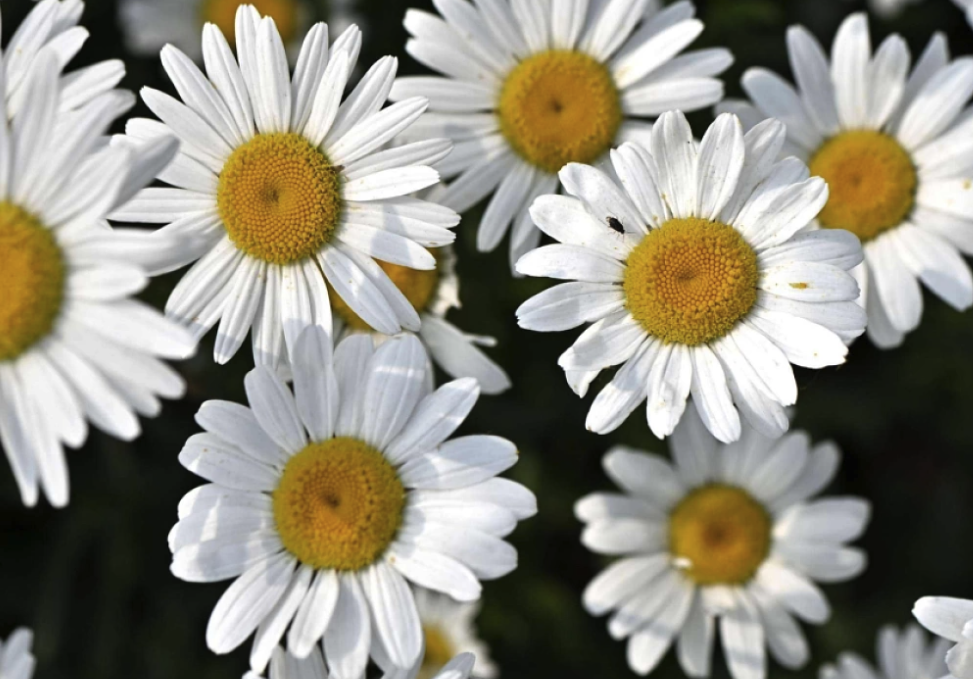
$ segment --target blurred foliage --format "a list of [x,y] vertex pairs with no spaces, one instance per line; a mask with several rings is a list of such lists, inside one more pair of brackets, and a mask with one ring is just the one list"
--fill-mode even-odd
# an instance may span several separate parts
[[[166,536],[176,517],[177,501],[200,481],[176,462],[182,443],[197,430],[192,416],[206,398],[243,400],[242,378],[251,365],[248,350],[225,368],[211,363],[212,338],[207,338],[196,357],[180,366],[189,384],[186,399],[167,405],[161,417],[144,423],[144,436],[128,445],[93,431],[85,448],[69,453],[73,501],[67,510],[23,509],[6,464],[0,471],[0,637],[22,624],[36,630],[37,679],[226,679],[242,676],[250,645],[226,658],[215,657],[204,646],[205,621],[226,584],[202,585],[182,583],[170,574]],[[881,352],[860,340],[845,367],[797,374],[801,392],[795,423],[817,439],[836,439],[846,455],[839,477],[829,493],[863,495],[874,503],[874,518],[861,544],[869,552],[870,569],[854,582],[824,588],[834,607],[833,620],[821,627],[806,627],[814,652],[807,668],[795,674],[772,664],[770,677],[814,677],[820,664],[851,648],[873,658],[874,638],[882,623],[907,623],[914,599],[930,593],[973,597],[973,544],[967,523],[973,512],[973,320],[927,295],[924,322],[900,350]],[[600,467],[601,454],[615,442],[662,452],[666,448],[648,432],[641,410],[611,436],[598,437],[583,430],[590,399],[578,400],[569,390],[555,361],[578,332],[543,335],[519,330],[513,316],[518,304],[550,284],[546,281],[510,279],[505,244],[492,255],[477,254],[474,239],[479,212],[473,211],[459,228],[458,248],[464,307],[451,318],[464,330],[497,336],[500,346],[491,353],[510,373],[516,386],[506,395],[482,398],[464,428],[466,432],[491,432],[516,441],[522,458],[511,475],[537,492],[541,513],[518,528],[511,539],[521,552],[517,572],[485,587],[480,629],[506,677],[630,677],[623,645],[608,638],[604,620],[588,617],[579,603],[582,590],[604,563],[581,547],[572,504],[585,493],[610,487]],[[786,26],[802,22],[828,45],[843,16],[864,6],[847,0],[700,0],[699,13],[708,26],[698,45],[725,45],[736,54],[736,63],[726,77],[730,96],[739,96],[738,78],[747,67],[761,65],[789,76],[784,36]],[[129,67],[125,86],[136,91],[145,84],[171,91],[156,60],[126,55],[114,0],[89,0],[83,23],[93,34],[76,65],[108,58],[122,58]],[[889,23],[872,18],[873,43],[891,32],[902,32],[916,56],[934,31],[946,31],[954,54],[970,53],[972,33],[950,0],[926,0]],[[402,57],[401,72],[422,72],[404,52],[403,14],[409,6],[430,6],[429,0],[361,0],[357,8],[365,33],[362,64],[389,53]],[[30,0],[3,0],[4,42],[32,4]],[[160,308],[178,276],[155,281],[146,297]],[[682,676],[671,654],[657,671],[659,677]],[[698,133],[712,116],[704,113],[693,116]],[[715,677],[727,676],[719,659]]]

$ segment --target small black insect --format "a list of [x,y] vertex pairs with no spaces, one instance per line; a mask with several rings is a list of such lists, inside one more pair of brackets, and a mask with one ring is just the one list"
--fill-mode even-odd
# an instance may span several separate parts
[[608,216],[606,221],[609,227],[614,231],[619,234],[624,235],[625,231],[623,224],[616,218],[612,216]]

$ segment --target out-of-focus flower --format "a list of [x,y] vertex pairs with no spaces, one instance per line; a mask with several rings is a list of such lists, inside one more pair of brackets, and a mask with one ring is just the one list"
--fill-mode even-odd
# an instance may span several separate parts
[[594,493],[576,504],[576,515],[587,524],[581,542],[597,553],[624,557],[597,576],[584,592],[583,603],[593,616],[613,612],[607,629],[615,639],[628,638],[628,663],[639,674],[649,673],[675,641],[680,666],[691,677],[709,677],[717,622],[730,673],[736,679],[761,679],[766,676],[766,648],[784,667],[799,668],[808,661],[808,644],[795,618],[819,625],[831,616],[828,602],[813,581],[840,582],[858,575],[866,565],[863,551],[844,545],[860,536],[871,514],[867,501],[855,498],[811,499],[831,481],[839,462],[839,452],[831,444],[811,448],[808,436],[800,431],[772,441],[749,429],[738,444],[719,446],[691,408],[674,434],[671,446],[675,465],[658,456],[618,447],[604,457],[605,470],[624,493]]
[[168,301],[166,312],[201,336],[218,323],[214,359],[223,364],[238,351],[252,328],[255,363],[281,369],[301,330],[310,325],[333,327],[328,285],[370,326],[387,335],[420,328],[419,315],[375,260],[423,270],[436,269],[436,259],[425,249],[452,243],[459,218],[452,210],[408,195],[438,182],[438,173],[429,166],[450,153],[450,141],[431,139],[387,150],[386,143],[411,125],[427,107],[427,101],[417,97],[383,109],[398,63],[391,56],[376,63],[346,99],[343,92],[359,52],[361,37],[357,27],[350,28],[329,47],[327,26],[317,23],[308,35],[292,77],[289,73],[280,35],[273,20],[246,6],[237,12],[235,59],[222,33],[211,24],[202,31],[208,78],[174,46],[163,49],[162,60],[183,102],[155,90],[143,89],[143,100],[163,120],[130,119],[126,134],[142,141],[173,132],[183,141],[178,157],[158,178],[172,187],[146,189],[112,217],[122,221],[168,224],[157,233],[180,238],[183,250],[156,269],[156,273],[196,263],[183,277]]
[[477,636],[475,621],[480,609],[479,602],[458,602],[445,595],[421,588],[415,590],[417,607],[424,634],[424,654],[414,679],[435,679],[456,655],[470,654],[476,659],[472,676],[482,679],[493,679],[498,676],[498,669],[489,658],[487,645]]
[[708,429],[723,442],[735,441],[741,434],[741,417],[768,435],[781,435],[789,425],[784,409],[796,401],[797,390],[791,363],[812,369],[842,363],[848,350],[842,340],[862,334],[866,316],[855,303],[859,287],[848,271],[861,262],[861,247],[853,234],[838,230],[807,233],[806,228],[826,203],[829,190],[821,178],[809,178],[806,165],[795,159],[775,160],[784,141],[784,125],[768,120],[745,135],[737,117],[722,114],[697,144],[682,112],[670,112],[655,122],[648,148],[638,143],[627,144],[610,154],[617,180],[595,167],[571,163],[559,173],[568,196],[541,196],[530,209],[535,223],[560,244],[544,246],[524,256],[516,266],[521,274],[573,281],[556,286],[528,300],[517,312],[522,328],[554,332],[592,323],[559,361],[573,389],[581,396],[601,370],[622,364],[611,383],[596,398],[587,417],[587,429],[603,434],[615,429],[646,399],[648,424],[657,437],[669,436],[679,421],[691,395]]
[[683,1],[662,9],[658,0],[502,0],[472,5],[464,1],[434,3],[444,18],[410,9],[404,23],[413,37],[405,47],[413,57],[445,77],[407,77],[398,79],[392,91],[393,101],[419,95],[430,99],[430,112],[403,139],[448,136],[456,142],[456,150],[436,167],[451,181],[441,200],[461,213],[493,193],[479,226],[477,241],[480,251],[494,250],[513,224],[510,246],[510,264],[539,243],[540,233],[533,225],[527,210],[534,198],[557,190],[557,172],[568,162],[594,163],[606,159],[610,147],[648,135],[646,120],[671,109],[696,110],[716,103],[723,97],[723,84],[717,78],[733,61],[726,49],[709,49],[681,54],[703,30],[692,3]]
[[30,630],[21,628],[14,631],[4,642],[0,643],[0,679],[31,679],[35,665],[35,659],[31,652],[33,636]]
[[910,56],[905,41],[897,34],[887,38],[872,57],[867,18],[857,13],[844,21],[834,40],[830,62],[816,39],[803,26],[792,27],[786,36],[798,89],[771,72],[760,68],[747,70],[741,83],[753,103],[726,102],[719,108],[737,113],[748,127],[771,115],[787,124],[788,143],[783,151],[807,161],[813,174],[823,177],[829,183],[830,197],[816,224],[825,229],[845,229],[857,235],[864,245],[865,263],[854,271],[862,291],[860,302],[868,311],[868,336],[881,348],[897,347],[920,322],[923,306],[920,282],[953,307],[963,311],[973,304],[973,277],[961,254],[973,252],[973,109],[965,108],[973,92],[973,58],[949,59],[944,36],[936,34],[910,74]]
[[173,573],[186,581],[209,582],[235,578],[214,609],[207,632],[207,644],[216,653],[229,653],[256,632],[251,655],[252,670],[263,671],[288,627],[288,651],[306,659],[320,640],[333,679],[360,679],[370,655],[382,664],[409,670],[419,661],[424,637],[410,583],[446,593],[461,602],[478,600],[482,581],[500,577],[516,569],[517,551],[503,538],[536,509],[534,496],[520,484],[494,477],[515,464],[518,452],[512,443],[496,436],[468,436],[447,440],[473,407],[479,392],[475,379],[456,380],[430,393],[425,375],[428,358],[419,340],[411,335],[396,336],[374,349],[370,337],[352,336],[340,344],[332,359],[330,338],[316,326],[303,332],[293,354],[294,394],[274,372],[259,366],[245,378],[250,408],[214,400],[203,405],[196,419],[209,432],[191,437],[179,457],[182,465],[212,482],[189,493],[179,505],[180,520],[170,533]]
[[836,663],[823,666],[819,673],[819,679],[941,679],[948,673],[945,658],[948,642],[941,640],[928,641],[920,628],[913,624],[899,630],[892,626],[886,626],[880,631],[877,646],[878,670],[856,653],[847,652],[840,655]]

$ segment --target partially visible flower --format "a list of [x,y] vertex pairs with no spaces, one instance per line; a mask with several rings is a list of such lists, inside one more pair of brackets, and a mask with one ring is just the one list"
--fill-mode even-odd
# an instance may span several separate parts
[[[285,46],[299,48],[312,17],[312,0],[121,0],[119,14],[128,49],[135,54],[154,56],[167,44],[174,45],[196,61],[203,57],[199,39],[200,32],[205,24],[212,23],[225,35],[232,47],[235,43],[235,18],[238,7],[252,4],[261,15],[269,17],[275,21]],[[328,21],[339,32],[350,26],[350,22],[342,21],[343,17],[340,13],[337,17],[329,16]]]
[[20,628],[12,633],[5,642],[0,642],[0,679],[31,679],[35,665],[35,659],[31,652],[33,637],[31,630]]
[[251,332],[255,363],[283,370],[299,333],[310,324],[332,329],[330,286],[368,325],[386,334],[419,330],[420,318],[377,261],[423,270],[436,269],[436,259],[425,249],[453,243],[459,216],[448,208],[409,195],[437,183],[440,175],[430,167],[450,152],[451,142],[434,138],[389,149],[387,143],[414,123],[428,105],[418,97],[384,108],[398,65],[392,56],[379,60],[346,97],[345,89],[361,48],[361,33],[352,26],[330,45],[327,25],[317,23],[308,34],[293,74],[289,71],[279,30],[272,17],[262,17],[252,6],[241,6],[236,14],[236,58],[220,30],[210,23],[202,31],[207,75],[174,46],[163,48],[162,61],[182,101],[147,87],[142,99],[163,120],[130,119],[125,132],[137,141],[172,132],[183,142],[176,161],[158,176],[171,187],[146,188],[128,206],[112,215],[117,220],[168,225],[157,232],[179,238],[183,249],[154,272],[172,271],[192,263],[168,300],[166,312],[201,336],[218,324],[213,358],[222,365],[235,355]]
[[929,631],[955,644],[945,655],[946,663],[951,675],[957,679],[973,679],[973,600],[969,600],[946,597],[923,597],[916,602],[913,612],[917,620]]
[[955,4],[961,9],[965,11],[967,20],[973,26],[973,0],[954,0]]
[[442,17],[410,9],[404,23],[412,38],[405,47],[414,58],[442,75],[398,78],[392,91],[393,101],[419,95],[430,99],[430,112],[402,138],[413,140],[442,135],[456,141],[456,150],[436,166],[450,183],[442,198],[443,204],[462,213],[493,193],[478,228],[477,244],[480,251],[492,251],[510,230],[510,265],[538,245],[541,235],[532,223],[527,209],[536,197],[557,191],[557,172],[569,162],[592,164],[606,161],[610,148],[649,134],[646,121],[674,108],[689,112],[712,105],[723,97],[723,84],[717,77],[733,62],[726,49],[709,49],[683,53],[704,29],[691,2],[681,1],[663,9],[656,0],[497,0],[473,3],[439,1],[434,3]]
[[598,434],[613,431],[644,401],[649,428],[660,438],[671,434],[691,397],[710,432],[726,443],[741,437],[741,418],[767,435],[778,436],[790,426],[784,408],[796,402],[797,388],[791,364],[816,369],[845,362],[845,340],[862,334],[866,315],[855,302],[860,290],[848,271],[861,262],[861,247],[853,234],[838,230],[810,233],[805,230],[827,201],[828,187],[795,158],[776,161],[784,139],[784,125],[772,119],[744,134],[738,118],[722,114],[697,143],[682,112],[668,112],[654,124],[649,146],[629,142],[611,153],[613,176],[588,165],[568,164],[559,174],[568,196],[544,195],[535,200],[530,213],[541,230],[560,242],[531,251],[516,264],[521,274],[567,280],[529,299],[516,311],[521,328],[549,332],[590,324],[558,361],[574,391],[582,397],[601,370],[622,365],[592,404],[585,426]]
[[[9,118],[15,116],[25,104],[30,87],[29,74],[36,59],[46,50],[55,54],[59,70],[63,71],[89,38],[88,30],[78,25],[84,9],[83,0],[40,0],[16,29],[4,49],[0,63],[6,94],[6,113]],[[106,60],[61,75],[59,108],[64,111],[80,108],[96,97],[114,88],[125,75],[125,67],[121,60]],[[118,116],[127,109],[121,107],[116,112]]]
[[948,673],[944,659],[949,644],[943,640],[927,640],[921,629],[913,624],[900,630],[892,626],[883,627],[879,634],[877,646],[878,670],[857,654],[849,652],[840,655],[836,664],[822,666],[818,679],[940,679]]
[[[453,378],[470,377],[476,378],[484,394],[497,394],[510,388],[510,379],[503,370],[479,348],[496,346],[494,338],[467,334],[445,319],[451,309],[460,308],[459,291],[459,279],[455,270],[456,259],[452,245],[432,250],[438,265],[434,270],[419,270],[384,262],[378,264],[420,316],[421,324],[417,334],[422,341],[432,361]],[[332,298],[332,309],[335,314],[335,334],[338,339],[351,334],[369,333],[378,344],[389,337],[377,332],[358,316],[336,293]],[[435,376],[431,369],[426,374],[431,381]]]
[[288,651],[306,659],[321,642],[332,679],[360,679],[370,656],[383,665],[408,670],[414,667],[422,653],[423,634],[410,583],[443,592],[460,601],[477,601],[483,580],[497,579],[517,568],[517,552],[504,538],[537,509],[534,496],[520,484],[496,477],[518,461],[514,443],[495,436],[477,435],[450,438],[476,403],[479,392],[476,381],[465,377],[430,392],[425,374],[429,361],[419,340],[413,335],[394,336],[376,349],[368,337],[353,336],[343,341],[332,356],[330,338],[317,326],[304,330],[294,349],[294,393],[278,375],[259,365],[245,381],[250,408],[217,400],[204,403],[196,419],[208,431],[189,438],[179,458],[182,465],[211,482],[187,494],[179,505],[179,521],[169,535],[173,574],[192,583],[233,580],[213,610],[205,638],[213,652],[230,653],[254,633],[250,667],[262,672],[286,632]]
[[973,277],[961,253],[973,254],[973,109],[966,107],[973,92],[973,58],[949,59],[945,38],[936,34],[910,73],[910,54],[900,35],[890,35],[873,54],[866,15],[856,13],[845,20],[835,35],[830,62],[818,41],[802,26],[791,27],[786,37],[797,89],[769,70],[754,67],[743,74],[742,85],[753,103],[726,101],[718,108],[737,113],[748,127],[769,116],[786,123],[788,142],[783,155],[794,155],[808,163],[811,172],[829,183],[830,199],[816,220],[816,227],[852,231],[863,243],[865,262],[853,271],[861,288],[860,302],[868,311],[868,337],[883,349],[898,346],[920,323],[924,303],[920,283],[959,311],[973,305]]
[[479,602],[458,602],[445,595],[418,587],[415,592],[417,607],[424,634],[424,654],[415,679],[434,679],[454,657],[460,654],[470,654],[476,658],[473,675],[479,679],[494,679],[498,674],[497,667],[489,658],[487,645],[477,636],[475,619],[480,609]]
[[658,456],[617,446],[603,458],[605,470],[624,493],[594,493],[577,502],[576,514],[586,525],[581,542],[595,553],[622,557],[591,581],[582,599],[592,615],[612,614],[607,628],[614,639],[628,639],[628,664],[639,675],[651,672],[674,642],[680,665],[689,677],[709,677],[717,623],[726,660],[733,679],[763,679],[766,675],[766,650],[788,669],[803,667],[809,657],[808,644],[795,618],[818,625],[830,618],[829,603],[813,581],[840,582],[857,576],[866,566],[865,552],[845,544],[860,537],[870,517],[869,502],[858,498],[812,499],[834,478],[840,454],[831,443],[811,447],[808,435],[798,431],[774,441],[748,429],[739,443],[721,447],[709,434],[692,407],[674,433],[671,444],[675,464]]
[[62,59],[52,45],[33,56],[33,66],[20,85],[24,105],[9,124],[10,110],[0,118],[0,414],[0,439],[26,506],[36,504],[41,486],[52,505],[62,507],[69,502],[69,483],[64,447],[79,448],[87,438],[89,421],[114,436],[130,441],[141,433],[137,414],[152,417],[161,409],[159,398],[179,398],[184,388],[182,379],[159,359],[188,357],[194,352],[195,342],[188,332],[133,297],[148,284],[146,269],[154,258],[172,256],[175,244],[167,238],[152,239],[149,234],[109,229],[104,217],[127,203],[175,155],[177,144],[173,137],[160,137],[148,144],[105,144],[105,134],[117,115],[135,103],[131,93],[113,90],[81,97],[88,102],[71,111],[64,105],[65,81],[61,76]]

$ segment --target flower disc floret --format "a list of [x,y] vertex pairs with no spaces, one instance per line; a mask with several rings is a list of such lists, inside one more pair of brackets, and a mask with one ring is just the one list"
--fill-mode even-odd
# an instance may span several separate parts
[[501,131],[514,150],[526,161],[554,174],[569,162],[592,163],[608,151],[613,143],[622,120],[619,92],[607,67],[584,53],[565,50],[552,50],[533,55],[523,60],[511,71],[503,85],[498,108]]
[[809,161],[810,172],[825,179],[829,186],[829,200],[818,218],[824,227],[845,229],[855,234],[864,242],[874,238],[883,232],[902,223],[913,210],[918,180],[916,168],[909,154],[893,137],[878,131],[860,130],[841,133],[825,142]]
[[358,571],[374,563],[385,551],[401,526],[405,500],[405,490],[395,470],[380,452],[360,440],[340,437],[309,445],[292,457],[285,468],[278,487],[273,495],[273,512],[282,543],[301,563],[317,569],[333,569],[341,571]]
[[14,360],[51,332],[62,306],[65,282],[65,265],[61,250],[52,233],[33,216],[17,206],[3,201],[0,205],[0,362]]
[[713,484],[696,489],[685,497],[674,509],[669,518],[670,549],[674,557],[685,564],[685,574],[699,585],[742,584],[750,580],[767,557],[770,548],[772,521],[765,508],[744,490],[728,485]]
[[217,193],[219,211],[230,238],[239,249],[256,258],[279,265],[296,262],[311,256],[329,242],[338,224],[342,206],[339,170],[331,164],[327,157],[300,135],[291,133],[273,133],[258,135],[235,150],[226,163],[220,175]]
[[623,285],[627,309],[649,334],[666,342],[693,346],[709,342],[725,335],[749,312],[755,302],[758,276],[757,258],[753,249],[736,229],[722,223],[695,218],[671,219],[657,229],[650,231],[628,257]]

